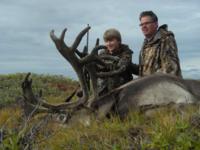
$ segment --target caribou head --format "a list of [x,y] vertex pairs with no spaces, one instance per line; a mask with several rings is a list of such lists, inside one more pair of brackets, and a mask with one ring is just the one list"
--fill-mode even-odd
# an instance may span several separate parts
[[[35,96],[35,95],[32,91],[31,85],[33,80],[29,79],[30,73],[26,76],[22,84],[23,94],[25,101],[33,110],[35,105],[40,104],[36,112],[59,113],[63,113],[68,115],[68,120],[73,120],[77,119],[83,121],[88,125],[88,116],[93,113],[96,117],[101,118],[113,113],[118,115],[123,118],[130,110],[137,109],[142,111],[160,106],[165,106],[171,104],[180,104],[199,103],[200,95],[200,82],[195,80],[186,80],[175,77],[170,75],[162,74],[156,74],[136,79],[125,84],[117,88],[102,96],[98,96],[97,89],[97,78],[103,78],[110,77],[117,74],[121,73],[122,68],[109,72],[105,72],[97,71],[98,66],[105,67],[109,64],[105,63],[104,59],[109,59],[115,61],[119,58],[108,56],[99,57],[98,51],[106,47],[102,45],[99,45],[98,39],[93,50],[87,55],[85,55],[79,51],[77,48],[80,42],[83,37],[88,31],[91,27],[87,27],[79,33],[72,46],[67,46],[64,41],[66,29],[64,29],[59,38],[55,35],[53,29],[50,33],[50,36],[56,47],[63,57],[71,64],[77,75],[79,80],[80,86],[82,90],[82,96],[78,97],[76,101],[70,101],[71,95],[69,99],[68,97],[68,102],[64,102],[60,104],[55,105],[48,103],[40,97]],[[87,85],[84,69],[86,69],[89,75],[91,80],[92,89],[92,95]]]

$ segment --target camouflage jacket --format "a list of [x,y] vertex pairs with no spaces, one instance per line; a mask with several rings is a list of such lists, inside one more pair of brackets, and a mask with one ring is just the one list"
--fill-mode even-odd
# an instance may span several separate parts
[[115,51],[115,53],[111,54],[106,50],[101,51],[99,55],[101,56],[106,55],[116,56],[120,59],[118,61],[104,60],[109,66],[108,66],[100,71],[107,72],[119,69],[119,68],[123,68],[120,72],[122,73],[106,78],[99,78],[98,81],[98,87],[100,94],[101,92],[105,94],[106,93],[114,88],[115,88],[133,79],[132,77],[132,73],[129,68],[130,65],[132,61],[132,52],[127,45],[121,44],[119,50]]
[[162,25],[158,30],[154,37],[149,40],[145,39],[143,46],[140,52],[139,63],[139,75],[142,76],[148,75],[159,72],[163,73],[167,73],[180,77],[182,77],[181,72],[178,55],[178,51],[174,35],[172,32],[167,30],[167,25]]

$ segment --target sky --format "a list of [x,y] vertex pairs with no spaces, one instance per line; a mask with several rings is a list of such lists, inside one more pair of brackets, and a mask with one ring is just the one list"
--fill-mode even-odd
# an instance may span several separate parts
[[[179,51],[180,62],[184,78],[191,78],[200,79],[200,9],[200,0],[170,0],[166,1],[162,0],[104,0],[99,1],[91,0],[58,0],[54,1],[44,0],[0,0],[0,74],[6,74],[22,72],[30,72],[42,74],[52,74],[63,75],[75,79],[76,77],[75,73],[69,64],[59,53],[55,47],[54,43],[50,39],[49,33],[53,28],[58,36],[64,28],[68,28],[65,38],[66,44],[70,46],[79,32],[89,24],[91,25],[89,43],[89,49],[92,49],[95,43],[96,38],[100,38],[100,44],[103,44],[103,34],[106,29],[115,28],[121,32],[122,38],[122,42],[129,45],[130,48],[134,51],[133,60],[134,63],[138,63],[139,52],[141,48],[144,38],[139,26],[139,14],[145,10],[151,10],[155,12],[159,19],[159,25],[168,24],[168,29],[174,32]],[[78,48],[81,50],[86,43],[86,39],[84,38]]]

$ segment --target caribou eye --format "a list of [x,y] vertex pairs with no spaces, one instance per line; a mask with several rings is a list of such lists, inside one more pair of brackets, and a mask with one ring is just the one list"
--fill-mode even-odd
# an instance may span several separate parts
[[71,114],[70,116],[67,112],[66,114],[58,114],[56,118],[58,119],[56,120],[63,123],[67,123],[68,121],[71,117]]

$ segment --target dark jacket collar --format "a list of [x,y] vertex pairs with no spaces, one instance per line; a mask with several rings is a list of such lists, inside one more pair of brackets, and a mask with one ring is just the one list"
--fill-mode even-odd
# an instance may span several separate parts
[[162,38],[162,34],[163,30],[167,31],[168,30],[168,26],[165,24],[163,25],[161,25],[158,29],[154,36],[153,37],[149,39],[145,39],[145,43],[151,44],[155,43]]
[[[117,55],[121,53],[122,51],[127,50],[131,51],[128,45],[124,44],[120,44],[119,49],[118,49],[111,54],[112,55]],[[105,50],[106,54],[110,54],[106,48]]]

